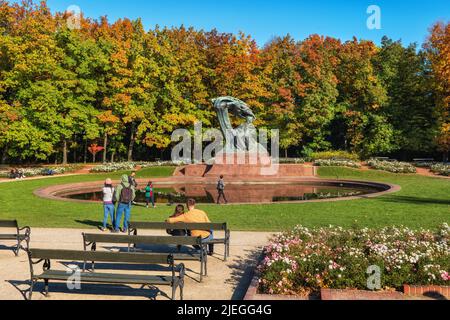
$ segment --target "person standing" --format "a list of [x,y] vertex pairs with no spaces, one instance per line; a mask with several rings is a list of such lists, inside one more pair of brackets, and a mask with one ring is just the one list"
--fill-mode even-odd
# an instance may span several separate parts
[[[115,191],[115,199],[118,203],[115,227],[114,231],[117,232],[121,231],[126,233],[128,229],[128,223],[130,219],[131,215],[131,210],[132,204],[135,198],[135,187],[131,184],[128,176],[124,174],[121,179],[121,183],[118,186]],[[121,221],[123,215],[124,215],[123,226],[122,230],[120,228]]]
[[[195,199],[188,199],[187,204],[188,212],[184,214],[174,217],[168,218],[167,222],[172,224],[177,223],[211,223],[207,215],[204,211],[199,210],[195,208],[196,204]],[[203,230],[191,230],[191,237],[201,237],[205,242],[212,241],[214,238],[213,233],[210,229],[209,231]],[[214,255],[214,244],[209,244],[209,255]],[[201,249],[200,247],[196,249]]]
[[113,201],[114,199],[114,195],[115,189],[112,184],[112,180],[111,179],[107,179],[103,188],[103,202],[104,214],[103,225],[100,229],[102,232],[106,231],[107,227],[108,217],[109,217],[111,221],[112,228],[114,231],[115,225],[115,206]]
[[136,180],[136,173],[134,170],[129,177],[129,181],[128,182],[136,189],[138,186],[138,184]]
[[155,204],[154,195],[154,191],[153,182],[149,182],[146,188],[145,189],[146,204],[146,208],[149,208],[150,201],[152,203],[152,207],[155,208],[156,208]]
[[217,203],[219,206],[221,198],[223,198],[225,202],[225,204],[229,204],[228,203],[225,193],[225,186],[224,177],[225,176],[221,175],[219,180],[218,181],[217,185],[218,195]]

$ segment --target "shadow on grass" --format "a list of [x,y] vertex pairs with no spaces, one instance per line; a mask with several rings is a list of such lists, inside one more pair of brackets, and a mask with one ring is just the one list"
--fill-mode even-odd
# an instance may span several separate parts
[[94,227],[97,228],[101,226],[103,224],[99,221],[87,220],[75,220],[76,223],[79,224],[85,225],[90,227]]
[[380,198],[379,200],[384,202],[397,203],[411,204],[420,205],[428,205],[432,204],[437,205],[450,205],[450,200],[448,199],[441,199],[421,198],[417,197],[399,196],[393,196],[395,197],[390,197]]
[[[50,288],[49,296],[51,297],[52,293],[73,294],[79,294],[87,296],[110,296],[119,297],[123,296],[132,297],[144,297],[155,301],[159,295],[167,299],[171,300],[170,297],[155,286],[141,286],[138,290],[129,286],[123,285],[93,284],[82,284],[80,289],[70,290],[67,285],[67,283],[61,282],[50,282],[49,288]],[[13,287],[19,291],[25,300],[28,300],[30,285],[29,281],[16,281],[8,281]],[[33,297],[38,294],[43,294],[44,288],[43,280],[35,284],[33,292]]]

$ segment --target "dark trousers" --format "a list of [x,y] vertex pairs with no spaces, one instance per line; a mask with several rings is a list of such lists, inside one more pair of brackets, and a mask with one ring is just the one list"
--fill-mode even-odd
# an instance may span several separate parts
[[220,203],[221,198],[223,198],[226,204],[227,203],[228,203],[224,190],[218,190],[219,196],[218,194],[217,204],[221,204]]

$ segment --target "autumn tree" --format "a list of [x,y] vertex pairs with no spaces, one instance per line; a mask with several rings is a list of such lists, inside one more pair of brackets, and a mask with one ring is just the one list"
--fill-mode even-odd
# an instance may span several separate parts
[[338,53],[339,62],[336,73],[339,81],[338,116],[343,122],[342,127],[346,129],[345,147],[366,157],[390,152],[396,149],[393,144],[394,130],[392,126],[387,120],[385,107],[387,102],[387,92],[374,66],[374,60],[379,50],[372,41],[359,41],[354,39],[343,44]]
[[425,46],[427,51],[428,57],[431,62],[433,74],[433,86],[436,97],[436,111],[438,118],[439,133],[437,134],[436,141],[440,149],[444,154],[444,161],[448,161],[448,156],[450,149],[450,23],[436,23],[431,29],[431,33]]

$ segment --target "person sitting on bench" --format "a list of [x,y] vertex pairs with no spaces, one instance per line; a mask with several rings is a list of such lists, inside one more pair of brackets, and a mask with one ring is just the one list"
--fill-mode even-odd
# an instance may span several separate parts
[[[178,230],[168,229],[167,232],[169,235],[177,237],[178,236],[189,236],[191,235],[187,234],[186,230]],[[177,218],[185,214],[185,210],[184,206],[180,204],[181,205],[177,205],[175,212],[170,218]]]
[[[209,223],[211,222],[205,212],[195,208],[197,202],[193,199],[188,199],[187,204],[188,212],[181,215],[177,217],[167,219],[167,223]],[[213,240],[213,232],[204,230],[191,230],[191,237],[201,237],[204,241],[209,241]],[[210,243],[209,248],[209,255],[214,255],[214,245]],[[200,249],[199,247],[195,249]]]

